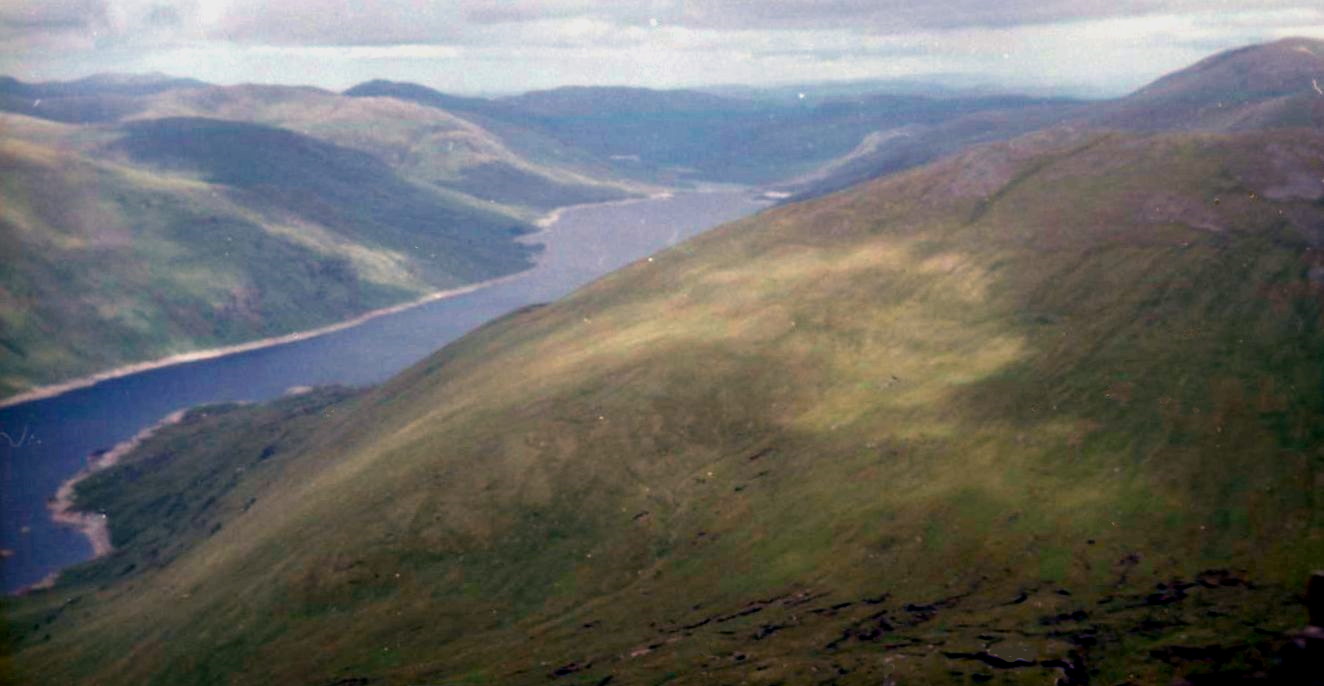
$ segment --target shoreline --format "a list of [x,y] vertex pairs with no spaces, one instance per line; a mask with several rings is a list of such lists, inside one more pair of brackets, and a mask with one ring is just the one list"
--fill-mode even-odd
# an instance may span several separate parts
[[[248,342],[188,352],[121,366],[51,385],[39,386],[15,395],[0,399],[0,409],[54,397],[73,391],[93,386],[102,382],[157,369],[294,343],[354,327],[376,318],[397,313],[436,301],[469,293],[516,279],[537,268],[537,263],[527,269],[491,279],[431,293],[411,301],[369,311],[355,317],[321,327]],[[532,223],[541,230],[520,237],[515,240],[524,241],[541,236],[568,211],[589,207],[617,205],[669,198],[674,196],[674,192],[664,191],[641,197],[593,203],[584,203],[556,208]]]
[[[564,212],[591,207],[599,207],[623,205],[654,200],[659,200],[674,197],[675,191],[662,191],[639,197],[628,198],[592,203],[583,203],[558,207],[533,222],[535,226],[545,230],[560,220]],[[544,232],[540,232],[528,235],[528,237],[540,235]]]
[[[92,475],[116,465],[121,459],[163,428],[180,423],[187,414],[187,409],[175,411],[104,452],[89,457],[87,465],[61,484],[55,495],[46,502],[50,519],[58,525],[73,528],[88,540],[92,548],[92,554],[87,560],[94,560],[113,552],[107,516],[103,513],[88,512],[78,509],[75,497],[75,490],[78,484]],[[63,569],[53,572],[37,582],[13,591],[12,596],[52,587]]]
[[278,346],[301,341],[354,327],[376,318],[396,313],[435,301],[462,295],[514,279],[527,273],[532,267],[512,274],[431,293],[414,300],[366,312],[355,317],[321,327],[243,343],[188,352],[122,366],[52,385],[40,386],[0,400],[0,409],[58,396],[68,392],[92,386],[101,382],[152,370]]

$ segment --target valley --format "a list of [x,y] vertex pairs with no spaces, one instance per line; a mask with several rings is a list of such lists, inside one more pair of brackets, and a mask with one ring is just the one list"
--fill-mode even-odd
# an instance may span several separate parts
[[[4,99],[12,197],[39,198],[38,187],[93,175],[114,192],[72,204],[5,204],[6,231],[70,251],[155,226],[163,237],[210,214],[248,220],[242,263],[272,279],[261,263],[321,235],[344,258],[295,284],[263,284],[264,297],[221,310],[249,323],[190,340],[236,340],[286,311],[308,327],[334,316],[305,302],[349,310],[494,277],[510,280],[307,341],[136,375],[0,411],[5,430],[43,415],[67,422],[59,460],[24,475],[26,515],[86,458],[184,406],[196,406],[72,489],[78,508],[107,517],[112,552],[65,569],[46,587],[5,599],[0,673],[30,684],[443,684],[1310,683],[1324,656],[1305,636],[1307,582],[1324,561],[1319,495],[1324,484],[1324,101],[1310,85],[1324,74],[1324,42],[1290,38],[1217,54],[1116,100],[870,94],[806,103],[692,91],[570,87],[495,98],[456,97],[414,84],[374,80],[338,94],[312,89],[197,86],[44,85],[55,115],[34,116],[24,99]],[[26,520],[58,543],[4,579],[8,590],[87,554],[76,534]],[[31,341],[61,319],[38,308],[56,296],[31,289]],[[108,204],[150,222],[73,221]],[[217,277],[201,268],[151,275],[211,286]],[[188,264],[188,244],[147,243]],[[76,369],[79,315],[61,369]],[[36,284],[47,264],[6,270]],[[384,109],[400,113],[389,128],[364,125]],[[114,280],[78,290],[115,295]]]

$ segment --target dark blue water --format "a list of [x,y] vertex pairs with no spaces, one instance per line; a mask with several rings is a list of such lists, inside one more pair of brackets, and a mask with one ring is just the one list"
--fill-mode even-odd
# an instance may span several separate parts
[[0,428],[12,441],[0,435],[0,514],[0,547],[13,553],[0,562],[0,583],[7,592],[40,580],[53,571],[89,558],[92,549],[84,536],[50,522],[45,503],[63,482],[83,467],[90,453],[115,445],[176,410],[208,402],[271,399],[293,387],[328,384],[369,385],[385,379],[488,320],[528,304],[554,300],[608,272],[718,224],[749,214],[764,206],[744,191],[686,194],[628,204],[592,206],[568,210],[550,230],[534,239],[547,246],[536,268],[511,281],[369,321],[362,325],[295,343],[158,369],[107,381],[62,395],[0,410]]

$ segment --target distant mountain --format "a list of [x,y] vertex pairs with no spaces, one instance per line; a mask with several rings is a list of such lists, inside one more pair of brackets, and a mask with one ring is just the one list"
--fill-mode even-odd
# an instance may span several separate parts
[[499,102],[510,105],[518,110],[538,116],[559,118],[568,117],[600,118],[627,115],[644,116],[668,114],[699,113],[709,114],[720,112],[735,113],[761,110],[767,106],[753,101],[716,95],[690,90],[660,90],[630,87],[594,87],[570,86],[549,90],[535,91],[516,96],[501,98]]
[[1307,620],[1300,589],[1322,558],[1317,446],[1324,444],[1321,242],[1324,223],[1324,132],[1305,129],[1158,135],[1058,129],[987,145],[826,197],[763,212],[633,264],[552,305],[524,310],[474,332],[377,389],[354,395],[332,392],[259,407],[204,408],[78,489],[82,506],[107,514],[118,552],[68,572],[54,590],[9,602],[12,666],[30,683],[630,683],[919,683],[1009,680],[1050,683],[1294,682],[1290,635]]
[[139,111],[143,105],[138,97],[175,90],[202,87],[208,84],[192,79],[175,78],[162,75],[138,75],[100,74],[73,81],[28,83],[6,76],[0,76],[0,110],[62,122],[85,123],[114,121]]
[[604,158],[632,161],[700,180],[763,183],[781,180],[813,169],[856,148],[867,135],[878,130],[920,123],[934,124],[977,111],[1027,107],[1044,101],[1014,97],[937,98],[899,95],[871,95],[827,100],[812,106],[730,98],[685,91],[658,92],[641,89],[602,89],[582,88],[536,93],[510,100],[538,114],[540,124],[554,135]]
[[76,96],[112,95],[148,95],[173,90],[203,87],[210,85],[197,79],[171,77],[160,73],[148,74],[101,73],[71,81],[25,82],[6,76],[0,76],[0,94],[15,95],[38,98],[52,98]]
[[1066,84],[1038,86],[1010,85],[973,74],[950,73],[911,78],[854,79],[753,86],[737,84],[697,87],[698,91],[722,96],[764,101],[793,102],[814,105],[826,100],[877,95],[897,95],[948,98],[980,97],[1009,95],[1046,99],[1095,99],[1091,89],[1071,86]]
[[451,96],[412,84],[373,82],[350,89],[346,94],[389,96],[452,111],[506,135],[507,140],[532,142],[520,151],[535,158],[537,149],[559,148],[557,160],[584,164],[588,160],[615,173],[662,183],[712,182],[771,183],[806,173],[853,151],[867,135],[882,129],[918,123],[934,124],[977,111],[1014,109],[1064,101],[1007,96],[933,97],[873,94],[820,100],[811,103],[725,96],[696,91],[613,87],[567,87],[490,100]]
[[[775,183],[803,195],[818,195],[868,178],[920,164],[975,143],[1004,138],[1060,121],[1076,110],[1077,101],[972,92],[921,95],[869,91],[864,83],[845,89],[823,86],[811,100],[753,89],[724,94],[699,91],[612,87],[567,87],[495,99],[457,97],[414,84],[374,81],[347,90],[346,95],[398,98],[454,112],[494,130],[509,126],[534,140],[553,140],[565,149],[577,151],[579,164],[588,158],[621,174],[668,183],[699,181]],[[885,160],[871,165],[864,154],[881,133],[905,127],[909,144],[903,149],[887,148]]]
[[[1029,99],[1012,99],[1007,101],[1013,106],[1003,109],[995,106],[985,110],[938,120],[934,123],[920,122],[872,132],[853,150],[799,177],[772,186],[774,190],[789,194],[786,203],[821,196],[867,181],[925,164],[975,145],[1006,139],[1057,125],[1090,108],[1089,104],[1066,101],[1037,101]],[[1000,98],[987,101],[999,102]]]
[[756,86],[736,84],[702,87],[695,90],[720,96],[756,100],[768,100],[782,102],[806,102],[812,105],[828,99],[845,98],[879,94],[939,97],[971,94],[969,89],[963,86],[945,85],[940,78],[935,80],[915,79],[874,79],[801,83],[784,85]]
[[500,102],[491,99],[450,95],[418,84],[379,79],[357,85],[344,91],[345,95],[353,97],[389,97],[421,104],[456,113],[463,112],[499,116],[516,116],[516,111]]
[[984,112],[953,120],[880,132],[855,150],[802,178],[781,184],[778,189],[791,194],[791,200],[814,197],[947,155],[972,144],[1011,137],[1055,125],[1110,128],[1138,131],[1221,131],[1254,130],[1279,127],[1324,128],[1324,41],[1296,38],[1224,52],[1162,78],[1128,96],[1110,101],[1090,104],[1036,103],[1028,107]]
[[1271,43],[1232,50],[1212,56],[1190,67],[1166,76],[1084,118],[1091,124],[1149,131],[1164,130],[1240,130],[1282,126],[1324,127],[1324,45],[1324,41],[1301,38],[1290,38]]

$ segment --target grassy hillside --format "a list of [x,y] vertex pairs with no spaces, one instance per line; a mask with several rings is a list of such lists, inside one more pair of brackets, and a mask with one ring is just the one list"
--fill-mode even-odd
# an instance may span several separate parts
[[141,360],[314,328],[437,290],[516,271],[530,264],[530,249],[512,239],[530,228],[516,217],[467,204],[402,178],[377,158],[285,130],[217,120],[169,119],[135,122],[122,129],[67,126],[7,115],[0,153],[6,172],[0,179],[0,234],[5,245],[0,277],[0,396]]
[[625,268],[553,305],[527,310],[481,329],[368,394],[225,411],[168,430],[78,492],[84,505],[109,512],[118,553],[69,573],[54,590],[8,601],[7,669],[35,683],[173,684],[660,683],[1223,683],[1235,677],[1281,678],[1284,633],[1305,623],[1299,595],[1308,571],[1324,562],[1319,496],[1324,424],[1321,237],[1324,134],[1302,130],[1230,135],[1131,135],[1056,131],[979,149],[940,163],[735,223]]

